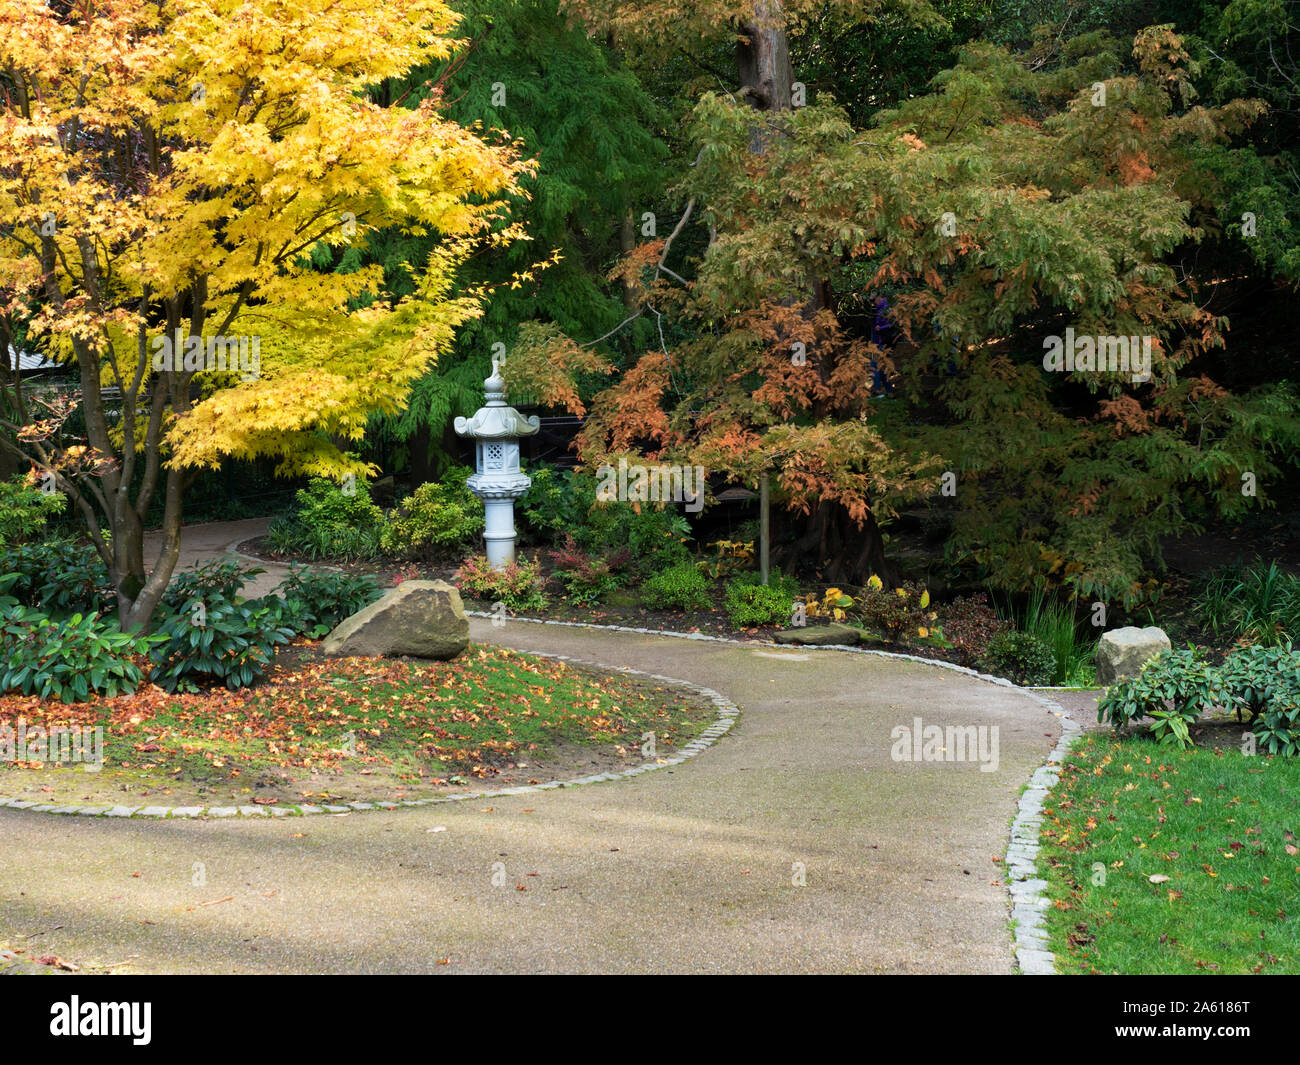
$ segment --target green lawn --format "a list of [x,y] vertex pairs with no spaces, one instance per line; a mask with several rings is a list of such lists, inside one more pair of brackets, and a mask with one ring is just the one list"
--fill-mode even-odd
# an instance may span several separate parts
[[1053,903],[1046,919],[1060,970],[1066,973],[1300,973],[1300,852],[1294,837],[1300,830],[1300,760],[1245,756],[1233,745],[1239,730],[1223,729],[1218,748],[1199,747],[1186,751],[1160,746],[1144,736],[1119,738],[1107,732],[1092,733],[1079,740],[1045,806],[1042,847],[1038,863]]

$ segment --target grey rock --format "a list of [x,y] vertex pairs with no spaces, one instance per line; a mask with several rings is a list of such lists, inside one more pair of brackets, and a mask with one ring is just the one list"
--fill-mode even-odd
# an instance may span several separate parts
[[459,592],[447,582],[411,580],[387,592],[379,600],[340,623],[323,641],[320,651],[331,656],[405,656],[441,660],[454,658],[467,648],[469,641],[469,624]]
[[1157,627],[1126,627],[1105,632],[1100,638],[1096,652],[1097,684],[1101,686],[1111,685],[1121,679],[1138,675],[1145,663],[1159,653],[1171,648],[1170,639],[1164,631]]
[[809,646],[852,645],[858,642],[861,631],[851,626],[835,623],[823,626],[813,626],[794,628],[776,633],[774,639],[779,644]]

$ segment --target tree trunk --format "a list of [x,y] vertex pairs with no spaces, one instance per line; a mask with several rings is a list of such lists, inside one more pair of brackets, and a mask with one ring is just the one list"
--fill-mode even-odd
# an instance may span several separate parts
[[787,35],[784,28],[783,13],[779,0],[756,0],[752,16],[740,24],[740,32],[749,39],[737,43],[737,57],[740,79],[747,102],[760,111],[777,112],[790,109],[793,77]]
[[795,543],[784,546],[778,550],[784,572],[793,572],[812,554],[817,560],[817,573],[829,585],[864,585],[871,575],[879,576],[886,584],[892,586],[900,582],[897,568],[886,560],[883,548],[883,537],[873,515],[869,515],[866,524],[860,528],[851,521],[844,507],[830,502],[823,502],[806,517],[804,535]]

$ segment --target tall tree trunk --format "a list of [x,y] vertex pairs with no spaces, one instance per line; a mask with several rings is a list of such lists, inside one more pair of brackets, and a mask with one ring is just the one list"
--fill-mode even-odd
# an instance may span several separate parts
[[[815,552],[823,576],[831,582],[864,583],[872,573],[891,583],[896,583],[897,570],[885,560],[882,534],[873,514],[869,513],[865,524],[860,527],[850,520],[845,507],[824,501],[808,515],[803,537],[779,552],[788,567],[800,565],[810,552]],[[739,30],[748,40],[737,42],[737,59],[742,91],[749,105],[762,112],[776,113],[792,109],[793,70],[780,0],[755,0],[752,16],[741,23]],[[829,284],[824,278],[812,281],[805,304],[806,315],[829,305]],[[762,132],[757,132],[751,148],[756,154],[764,151]],[[821,359],[820,368],[823,378],[829,378],[832,367]]]
[[793,77],[787,35],[784,28],[783,13],[779,0],[756,0],[752,16],[741,23],[740,31],[748,40],[737,43],[737,57],[741,86],[750,105],[761,111],[777,112],[790,109]]

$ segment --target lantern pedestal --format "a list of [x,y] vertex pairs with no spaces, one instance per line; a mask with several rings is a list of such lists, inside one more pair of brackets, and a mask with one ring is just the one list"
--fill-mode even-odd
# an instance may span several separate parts
[[467,488],[485,503],[485,534],[486,554],[491,568],[504,569],[515,557],[516,531],[513,518],[514,501],[531,486],[531,479],[521,470],[519,438],[539,432],[540,422],[536,415],[526,418],[506,403],[505,382],[500,376],[498,361],[493,359],[493,373],[485,382],[485,405],[470,418],[457,417],[454,428],[458,435],[476,440],[476,472],[466,480]]

